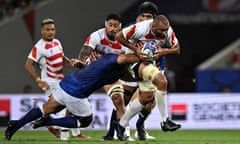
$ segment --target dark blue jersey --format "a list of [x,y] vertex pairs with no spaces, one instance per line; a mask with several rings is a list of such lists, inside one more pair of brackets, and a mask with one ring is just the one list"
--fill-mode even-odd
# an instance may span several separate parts
[[107,84],[111,84],[115,82],[123,76],[126,71],[126,69],[125,65],[120,65],[117,63],[117,59],[118,55],[112,54],[106,54],[102,56],[99,60],[95,61],[88,66],[81,70],[78,70],[65,77],[60,83],[61,88],[67,93],[75,97],[80,98],[86,98],[96,90]]

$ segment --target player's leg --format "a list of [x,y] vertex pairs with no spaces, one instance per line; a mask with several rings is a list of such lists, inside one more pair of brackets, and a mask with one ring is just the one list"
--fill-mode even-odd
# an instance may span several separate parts
[[[145,105],[153,101],[154,99],[153,95],[154,93],[154,89],[153,91],[148,89],[148,91],[141,91],[142,86],[141,86],[140,84],[139,98],[138,96],[135,100],[133,100],[131,104],[116,126],[117,132],[118,137],[123,138],[125,138],[123,132],[125,127],[128,126],[129,122],[130,119],[143,109]],[[148,86],[149,82],[148,84],[144,85],[143,86]],[[150,83],[151,85],[151,82]]]
[[[151,109],[155,106],[155,101],[152,102],[147,104],[146,104],[143,109],[139,112],[138,118],[136,124],[136,130],[135,137],[139,139],[140,140],[151,139],[155,139],[154,137],[149,135],[145,129],[144,122],[145,124],[145,121],[150,114],[151,113]],[[131,101],[132,101],[136,99],[138,96],[138,91],[136,91],[131,98]],[[129,104],[131,105],[131,102]]]
[[116,114],[116,119],[119,120],[125,112],[125,108],[123,96],[124,96],[124,91],[123,86],[122,86],[120,81],[117,81],[117,82],[111,85],[106,85],[105,84],[104,89],[107,94],[111,98],[117,113]]
[[160,72],[154,76],[154,78],[153,82],[156,86],[157,88],[157,92],[156,90],[155,96],[156,102],[162,118],[162,122],[160,124],[163,131],[174,131],[180,128],[182,126],[179,124],[177,124],[170,120],[168,114],[167,96],[167,80],[165,76],[162,72]]
[[[124,101],[126,109],[126,111],[129,107],[129,102],[130,102],[132,97],[136,91],[138,87],[137,84],[137,82],[133,81],[135,82],[131,81],[121,81],[123,85],[124,89]],[[129,125],[125,128],[125,132],[124,135],[126,136],[126,140],[129,141],[134,141],[134,140],[131,136],[131,132],[130,125]]]
[[45,103],[37,108],[34,108],[30,110],[27,114],[23,116],[20,120],[16,121],[9,121],[8,126],[5,132],[5,136],[7,140],[11,140],[12,137],[14,133],[18,130],[23,126],[28,123],[33,121],[41,117],[41,116],[45,117],[45,116],[49,117],[49,114],[55,112],[57,112],[56,111],[60,105],[60,104],[56,102],[54,98],[51,96],[46,103]]
[[[114,108],[112,112],[112,113],[111,117],[108,131],[106,135],[107,136],[103,136],[102,140],[112,140],[114,139],[115,129],[115,124],[117,120],[116,114],[117,112],[115,108]],[[120,80],[120,81],[116,83],[118,84],[122,84],[124,87],[124,100],[125,106],[129,102],[133,92],[135,91],[136,83],[134,87],[133,86],[129,87],[131,86],[126,86],[124,82]],[[130,133],[130,129],[131,128],[127,129],[126,128],[125,135],[128,136],[129,140],[131,141],[135,140],[131,138]],[[111,88],[107,89],[109,92],[107,93],[112,93],[109,90],[110,90],[110,89]],[[111,89],[112,90],[113,90],[115,89]]]
[[102,138],[104,140],[113,140],[116,122],[119,121],[119,120],[125,112],[125,108],[123,96],[124,96],[124,91],[123,87],[121,83],[121,81],[118,81],[113,84],[106,85],[105,84],[104,89],[107,94],[111,99],[113,103],[114,107],[111,118],[109,127],[109,131],[108,131],[107,135]]
[[[83,138],[84,139],[89,138],[91,137],[84,135],[86,134],[82,134],[80,131],[80,128],[73,128],[71,129],[72,137],[73,138],[78,138],[82,139]],[[65,116],[69,116],[72,115],[67,108],[66,110],[65,108]],[[66,131],[69,130],[65,128],[62,130]]]
[[[48,82],[49,87],[45,92],[45,93],[48,97],[52,95],[52,94],[57,88],[58,82],[56,81],[52,82]],[[59,138],[60,136],[61,128],[57,126],[48,126],[47,128],[49,132],[51,132],[55,137]],[[61,116],[65,116],[62,114],[64,110],[62,111],[61,111],[57,114],[52,114],[49,116],[51,116],[55,117],[59,115]]]
[[150,139],[154,139],[156,138],[150,135],[149,134],[145,129],[145,122],[150,114],[151,114],[151,110],[153,109],[155,105],[155,101],[153,101],[153,102],[146,105],[145,106],[143,110],[139,113],[137,122],[136,123],[136,130],[137,130],[135,134],[136,135],[134,136],[140,140]]
[[[145,107],[143,106],[153,101],[154,100],[153,97],[154,92],[142,92],[140,91],[139,97],[134,100],[129,107],[125,113],[122,117],[119,122],[119,124],[121,127],[125,127],[128,126],[130,119],[138,113]],[[120,133],[122,131],[118,131],[118,135],[122,135],[124,134]]]
[[59,95],[55,97],[57,101],[63,105],[64,104],[68,110],[69,110],[72,115],[69,115],[62,118],[51,118],[45,121],[39,120],[34,123],[33,127],[36,128],[43,126],[55,125],[67,128],[76,128],[85,127],[89,125],[92,120],[92,113],[91,104],[90,104],[88,99],[86,98],[77,98],[73,97],[62,91],[60,91]]
[[114,140],[115,128],[115,123],[117,119],[116,118],[116,110],[114,109],[113,108],[111,116],[108,130],[106,135],[102,137],[102,140]]

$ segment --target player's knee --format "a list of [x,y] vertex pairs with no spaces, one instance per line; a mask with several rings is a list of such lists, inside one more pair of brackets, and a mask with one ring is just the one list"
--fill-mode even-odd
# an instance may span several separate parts
[[80,123],[78,127],[84,128],[90,125],[93,119],[93,115],[88,116],[84,117],[76,116],[75,117],[79,122]]
[[114,104],[115,105],[119,105],[123,103],[123,100],[124,90],[122,85],[113,85],[108,91],[107,93],[111,98]]
[[168,84],[167,80],[163,74],[162,73],[158,73],[155,77],[153,83],[154,81],[154,83],[157,87],[157,88],[161,90],[165,90],[166,89]]
[[122,95],[116,94],[110,98],[112,99],[114,105],[115,105],[116,108],[121,105],[123,105],[124,101]]
[[142,69],[142,74],[143,80],[153,81],[155,79],[156,75],[158,75],[160,73],[159,69],[155,66],[151,64],[150,64],[146,66]]

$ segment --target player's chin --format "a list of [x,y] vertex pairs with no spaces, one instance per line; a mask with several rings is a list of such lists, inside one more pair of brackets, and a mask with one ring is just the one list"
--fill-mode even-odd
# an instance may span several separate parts
[[55,38],[53,37],[47,37],[46,39],[47,41],[51,41]]

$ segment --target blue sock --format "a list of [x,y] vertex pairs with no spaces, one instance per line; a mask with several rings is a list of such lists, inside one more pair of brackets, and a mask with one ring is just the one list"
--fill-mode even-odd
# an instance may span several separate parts
[[75,117],[71,116],[65,116],[67,117],[59,118],[52,118],[45,124],[46,126],[53,125],[64,127],[71,128],[75,128],[79,127],[77,125],[77,119]]
[[32,109],[25,115],[19,120],[18,121],[16,126],[12,129],[11,133],[14,133],[19,129],[26,124],[39,118],[43,115],[40,109],[38,108],[34,108]]
[[116,114],[116,110],[113,109],[110,122],[110,125],[107,135],[113,137],[114,135],[115,128]]
[[137,121],[136,126],[138,128],[143,126],[144,128],[144,123],[145,119],[140,113]]

